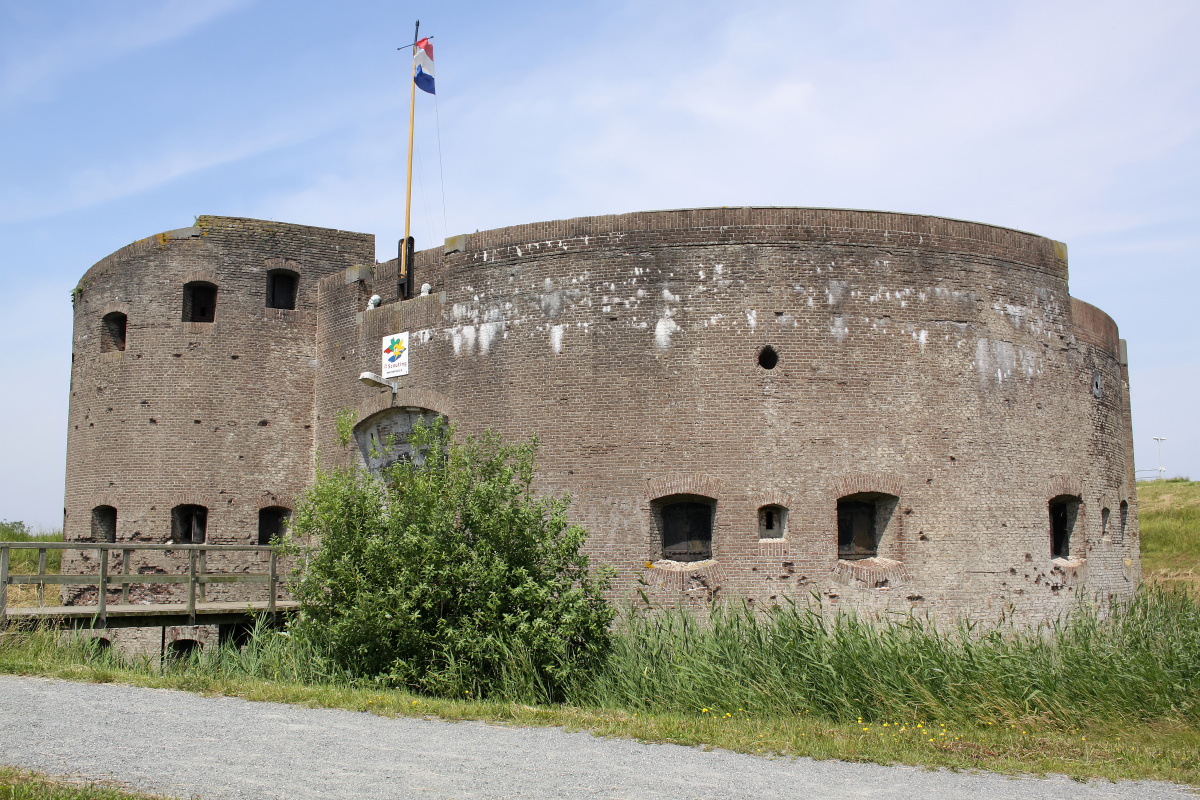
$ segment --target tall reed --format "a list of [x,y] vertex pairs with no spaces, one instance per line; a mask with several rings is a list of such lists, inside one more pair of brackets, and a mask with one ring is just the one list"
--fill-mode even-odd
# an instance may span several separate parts
[[817,608],[793,604],[765,614],[742,605],[714,607],[704,622],[684,610],[626,613],[607,668],[588,685],[576,688],[574,702],[651,711],[700,712],[707,710],[773,715],[816,714],[836,720],[955,720],[961,722],[1007,722],[1037,718],[1064,725],[1126,719],[1181,718],[1200,725],[1200,603],[1182,593],[1150,590],[1125,605],[1104,611],[1082,606],[1067,620],[1030,631],[1005,626],[984,631],[965,623],[947,631],[918,616],[899,621],[870,622],[848,613],[827,617]]
[[[937,721],[970,725],[1039,722],[1060,728],[1171,720],[1200,729],[1200,600],[1184,592],[1149,588],[1131,601],[1101,611],[1085,605],[1061,622],[1030,630],[1009,626],[984,630],[966,623],[945,630],[918,616],[898,621],[870,621],[845,613],[829,616],[818,607],[790,605],[765,614],[742,605],[717,605],[702,617],[684,610],[628,611],[617,623],[612,651],[603,668],[568,687],[567,704],[647,712],[746,714],[768,717],[811,715],[835,721]],[[0,640],[0,661],[21,672],[37,664],[89,663],[94,666],[183,673],[194,679],[258,679],[280,684],[341,687],[387,687],[387,682],[350,676],[303,639],[259,623],[244,646],[211,647],[160,666],[157,659],[128,659],[88,641],[39,630]],[[500,643],[501,677],[489,685],[491,699],[548,704],[555,695],[518,641]],[[485,688],[472,682],[469,669],[444,696],[480,698]]]

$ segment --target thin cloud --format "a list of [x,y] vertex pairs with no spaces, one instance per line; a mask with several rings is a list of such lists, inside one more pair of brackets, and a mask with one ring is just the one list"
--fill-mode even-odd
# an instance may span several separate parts
[[186,0],[167,0],[147,9],[128,10],[129,6],[105,4],[94,16],[86,15],[72,28],[49,40],[39,40],[37,49],[22,51],[16,42],[9,40],[5,48],[11,54],[0,69],[0,100],[12,100],[69,75],[110,61],[130,52],[166,42],[184,36],[198,28],[247,4],[248,0],[211,0],[202,4]]

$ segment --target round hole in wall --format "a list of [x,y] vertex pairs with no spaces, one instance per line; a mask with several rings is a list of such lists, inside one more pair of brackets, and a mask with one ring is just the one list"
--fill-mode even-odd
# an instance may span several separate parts
[[758,353],[758,364],[765,369],[770,370],[775,368],[779,359],[778,355],[774,348],[770,346],[766,346]]
[[1098,372],[1092,376],[1092,387],[1091,389],[1092,393],[1096,399],[1102,399],[1103,393],[1103,387],[1101,377]]

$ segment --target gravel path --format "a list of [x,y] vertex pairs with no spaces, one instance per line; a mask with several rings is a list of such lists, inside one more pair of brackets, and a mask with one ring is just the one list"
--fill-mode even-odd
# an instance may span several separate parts
[[1064,778],[1014,779],[988,773],[971,774],[804,759],[772,759],[669,745],[651,745],[549,729],[383,717],[351,711],[311,709],[162,690],[0,676],[0,764],[92,779],[116,780],[135,788],[190,798],[411,798],[781,798],[813,800],[828,798],[1000,799],[1193,798],[1187,789],[1163,783],[1077,783]]

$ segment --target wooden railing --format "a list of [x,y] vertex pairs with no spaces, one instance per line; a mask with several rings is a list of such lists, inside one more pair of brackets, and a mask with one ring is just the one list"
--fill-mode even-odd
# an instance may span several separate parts
[[[215,584],[266,584],[268,597],[265,604],[257,601],[246,605],[274,615],[277,611],[278,573],[278,549],[266,546],[189,544],[170,544],[19,542],[0,542],[0,627],[4,626],[6,617],[20,611],[20,615],[42,618],[69,615],[78,617],[83,609],[94,610],[91,615],[103,625],[109,613],[108,595],[111,586],[120,586],[122,608],[129,609],[130,586],[140,584],[174,585],[187,584],[186,608],[174,598],[161,603],[141,603],[136,608],[144,615],[146,609],[156,606],[176,606],[194,624],[200,607],[217,605],[207,603],[205,587]],[[166,551],[187,553],[187,573],[131,573],[131,555],[139,551]],[[48,574],[46,570],[47,554],[50,550],[73,551],[99,551],[99,571],[92,573]],[[210,554],[258,553],[268,555],[268,571],[264,573],[234,572],[209,572],[207,561]],[[44,606],[45,585],[97,586],[97,604],[93,606]],[[8,585],[37,585],[38,609],[7,609]],[[37,574],[9,574],[11,550],[39,550]],[[119,564],[111,563],[114,553]]]

